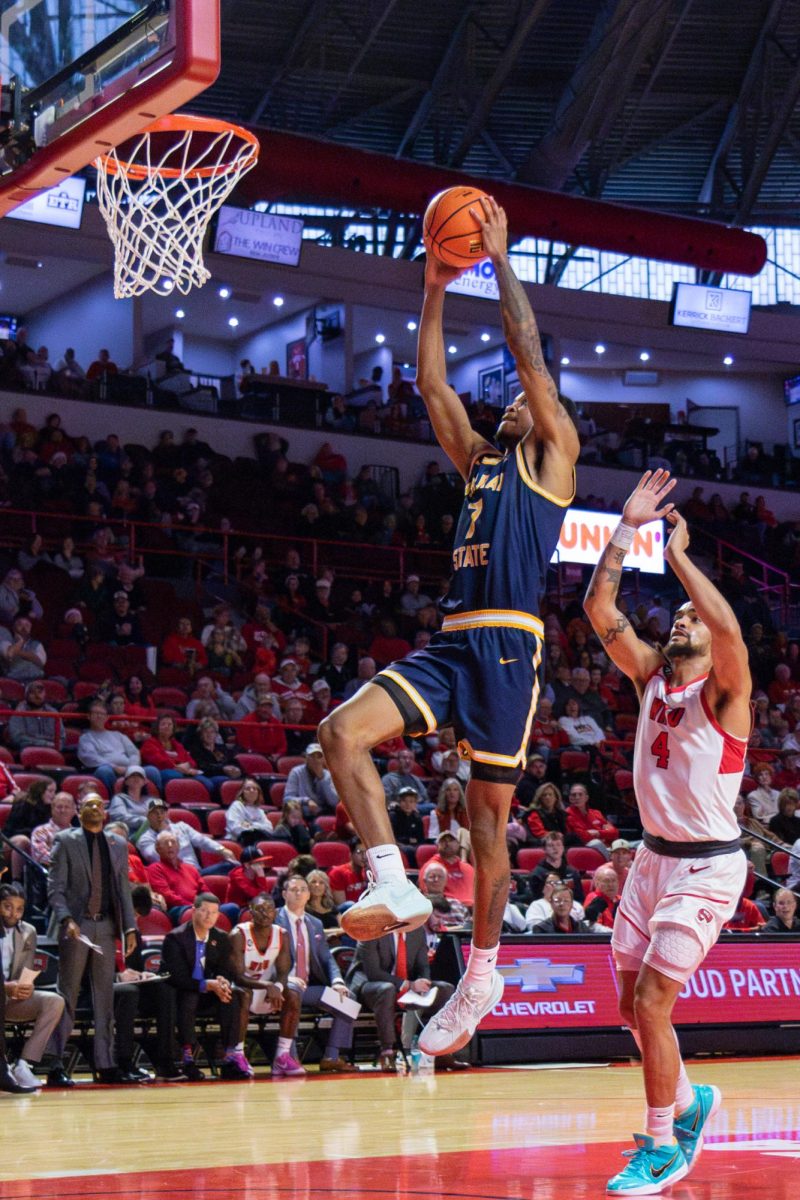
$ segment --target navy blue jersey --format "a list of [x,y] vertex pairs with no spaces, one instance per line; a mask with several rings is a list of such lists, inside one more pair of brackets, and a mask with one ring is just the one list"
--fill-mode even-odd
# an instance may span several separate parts
[[500,612],[536,614],[545,585],[548,566],[557,544],[566,509],[571,501],[559,499],[538,486],[531,475],[520,443],[514,451],[501,455],[488,449],[474,461],[465,488],[464,504],[458,522],[452,555],[452,576],[447,594],[440,602],[441,611],[446,618],[445,628],[452,627],[449,618],[468,613],[491,612],[499,616]]

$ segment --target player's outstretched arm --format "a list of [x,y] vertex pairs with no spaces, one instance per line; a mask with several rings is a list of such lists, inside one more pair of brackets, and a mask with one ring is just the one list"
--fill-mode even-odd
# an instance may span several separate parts
[[448,283],[458,275],[460,271],[446,267],[429,253],[425,275],[425,291],[418,336],[417,387],[424,400],[437,440],[463,478],[467,479],[472,461],[479,451],[494,449],[470,425],[464,406],[456,393],[447,383],[446,364],[442,323],[445,289]]
[[666,499],[675,484],[666,470],[645,473],[625,504],[621,520],[604,550],[596,567],[584,603],[584,609],[607,654],[641,691],[648,677],[662,662],[661,654],[639,639],[627,618],[619,609],[616,602],[621,579],[624,560],[638,528],[669,513],[673,507]]
[[693,607],[711,634],[712,673],[706,688],[708,699],[715,714],[735,736],[746,737],[750,730],[750,698],[752,687],[747,650],[736,615],[719,590],[688,557],[689,533],[685,519],[674,510],[666,517],[673,527],[665,552],[666,561],[681,582]]
[[492,197],[481,199],[481,208],[470,209],[481,225],[484,249],[488,252],[494,267],[500,295],[500,304],[505,338],[516,363],[521,385],[536,427],[537,438],[545,443],[546,447],[564,458],[571,470],[578,457],[580,446],[575,426],[559,400],[556,386],[545,363],[537,322],[524,289],[510,265],[507,250],[507,220],[505,212]]

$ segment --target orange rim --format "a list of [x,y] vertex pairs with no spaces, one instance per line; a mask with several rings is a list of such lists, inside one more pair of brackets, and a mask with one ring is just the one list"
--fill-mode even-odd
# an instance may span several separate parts
[[139,136],[169,132],[180,133],[193,132],[213,134],[233,134],[251,149],[244,161],[238,157],[232,161],[207,167],[197,167],[186,170],[168,167],[152,169],[135,162],[124,161],[107,153],[99,156],[98,163],[107,174],[121,173],[134,180],[145,180],[155,174],[168,179],[187,178],[207,178],[227,173],[239,168],[248,169],[257,161],[260,147],[258,139],[246,128],[219,119],[177,114],[171,114],[157,120],[143,130]]

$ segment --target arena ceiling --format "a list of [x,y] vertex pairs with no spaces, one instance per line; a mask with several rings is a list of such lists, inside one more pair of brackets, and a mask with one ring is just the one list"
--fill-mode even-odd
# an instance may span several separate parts
[[[799,0],[427,0],[281,0],[222,0],[223,64],[219,80],[191,104],[192,111],[324,139],[389,155],[574,194],[742,224],[795,225],[800,221],[800,8]],[[309,162],[309,199],[313,199],[313,161]]]

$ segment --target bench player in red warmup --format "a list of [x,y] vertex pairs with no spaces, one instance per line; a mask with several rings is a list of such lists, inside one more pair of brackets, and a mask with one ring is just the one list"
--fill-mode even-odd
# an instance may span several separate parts
[[[635,684],[641,703],[634,752],[634,786],[645,835],[623,889],[611,942],[620,983],[620,1012],[641,1050],[647,1107],[645,1134],[636,1134],[628,1165],[608,1182],[608,1192],[615,1195],[650,1195],[662,1192],[691,1171],[702,1147],[704,1127],[722,1100],[717,1088],[689,1083],[670,1016],[680,992],[716,941],[723,924],[734,912],[747,875],[734,808],[742,777],[751,722],[748,655],[735,614],[720,593],[688,557],[689,536],[686,522],[666,499],[675,483],[665,470],[646,472],[624,506],[622,517],[597,565],[583,607],[610,657]],[[673,526],[664,557],[689,596],[677,610],[664,655],[639,639],[616,603],[624,559],[638,528],[664,515]]]

